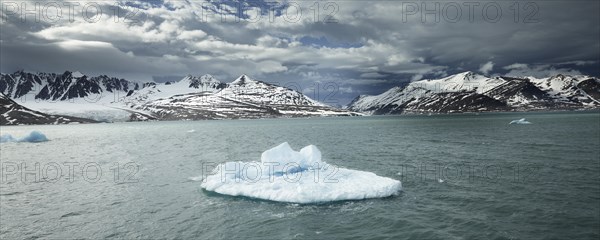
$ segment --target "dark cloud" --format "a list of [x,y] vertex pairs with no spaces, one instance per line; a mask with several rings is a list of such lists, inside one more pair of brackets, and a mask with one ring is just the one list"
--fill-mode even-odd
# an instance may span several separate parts
[[[119,1],[117,19],[113,8],[116,2],[105,1],[97,2],[104,10],[98,21],[88,23],[80,8],[76,8],[72,21],[65,16],[58,21],[33,21],[34,15],[27,15],[27,21],[21,21],[20,15],[9,11],[4,6],[17,2],[3,1],[1,31],[0,71],[7,72],[18,70],[61,72],[65,70],[77,70],[91,74],[107,74],[142,81],[173,79],[186,74],[212,74],[227,82],[244,73],[263,80],[283,84],[300,84],[303,92],[310,91],[311,84],[336,83],[340,104],[344,104],[359,94],[377,94],[392,86],[401,85],[414,80],[439,77],[467,70],[484,71],[491,75],[504,74],[552,74],[560,72],[577,73],[600,76],[600,1],[535,1],[531,2],[511,1],[469,1],[477,3],[471,17],[465,1],[448,2],[341,1],[326,9],[325,2],[318,2],[319,13],[314,11],[317,1],[270,3],[266,1],[251,1],[244,9],[258,8],[262,14],[260,21],[251,21],[248,14],[243,12],[239,22],[230,14],[222,22],[220,14],[213,14],[204,21],[206,6],[220,6],[220,11],[237,14],[237,4],[227,1],[204,3],[197,1]],[[294,22],[282,15],[290,5],[301,7],[303,14]],[[496,22],[493,5],[485,14],[482,7],[495,4],[503,10]],[[437,2],[440,7],[432,14],[423,16],[423,7],[434,8]],[[456,15],[453,7],[460,6],[461,14],[457,21],[448,20]],[[322,21],[332,14],[335,23]],[[273,16],[269,16],[269,9],[275,9]],[[514,11],[515,7],[520,10],[517,18]],[[17,1],[28,5],[36,2]]]

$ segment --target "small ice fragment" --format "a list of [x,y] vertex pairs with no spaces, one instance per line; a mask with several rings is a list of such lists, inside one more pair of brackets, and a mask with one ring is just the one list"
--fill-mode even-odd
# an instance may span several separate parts
[[0,136],[0,142],[4,143],[5,142],[29,142],[33,143],[42,142],[48,141],[47,137],[42,133],[34,130],[29,133],[29,134],[22,138],[17,139],[12,136],[13,135],[7,134]]
[[18,140],[20,142],[30,142],[34,143],[39,142],[43,142],[48,141],[47,137],[42,133],[34,130],[29,133],[30,134]]
[[192,181],[201,181],[203,180],[203,176],[197,176],[195,177],[189,177],[188,179]]
[[186,131],[189,133],[194,133],[196,131],[193,129],[191,130]]
[[524,118],[518,120],[514,120],[509,123],[510,124],[530,124],[532,123],[528,121]]
[[17,140],[9,134],[4,134],[6,135],[1,135],[0,138],[0,143],[9,142],[13,142]]

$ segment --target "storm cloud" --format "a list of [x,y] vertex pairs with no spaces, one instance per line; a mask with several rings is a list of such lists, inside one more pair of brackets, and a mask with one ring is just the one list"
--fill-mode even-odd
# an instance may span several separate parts
[[5,73],[19,70],[53,72],[76,70],[92,75],[105,74],[140,81],[165,80],[188,74],[211,74],[223,81],[230,81],[244,73],[254,78],[296,88],[312,97],[335,104],[344,104],[359,94],[377,94],[390,87],[421,79],[434,78],[469,70],[491,75],[540,76],[560,73],[600,75],[600,3],[596,1],[438,1],[267,1],[236,2],[232,1],[3,1],[0,28],[0,70]]

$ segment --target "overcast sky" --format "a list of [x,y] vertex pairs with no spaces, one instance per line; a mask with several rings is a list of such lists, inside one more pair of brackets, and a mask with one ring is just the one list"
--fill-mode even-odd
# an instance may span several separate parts
[[2,1],[0,71],[10,73],[20,69],[36,72],[80,71],[88,75],[104,74],[139,81],[159,81],[176,80],[187,74],[211,74],[223,82],[229,82],[244,73],[253,78],[293,88],[321,101],[344,104],[359,94],[378,94],[393,86],[420,79],[437,78],[469,70],[489,75],[535,76],[541,77],[559,73],[582,74],[600,76],[600,1],[536,1],[528,2],[506,1],[309,1],[253,1],[241,3],[230,1],[91,1],[9,1]]

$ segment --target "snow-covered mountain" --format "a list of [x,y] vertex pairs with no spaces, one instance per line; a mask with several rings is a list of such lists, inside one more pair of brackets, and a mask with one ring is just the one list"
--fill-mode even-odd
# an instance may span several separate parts
[[209,91],[216,91],[226,86],[210,75],[196,76],[188,75],[179,81],[162,83],[149,82],[141,83],[102,75],[95,77],[91,77],[79,72],[71,72],[67,71],[61,74],[47,73],[33,73],[18,71],[12,74],[0,74],[0,92],[16,100],[25,107],[46,113],[66,115],[92,119],[106,122],[153,119],[151,115],[133,110],[132,107],[154,100],[180,94]]
[[468,112],[491,111],[521,111],[547,109],[575,109],[600,108],[600,79],[587,76],[570,76],[558,75],[546,78],[538,79],[530,77],[521,78],[507,77],[488,77],[470,72],[465,72],[440,79],[414,81],[403,87],[394,87],[379,95],[373,96],[361,95],[354,99],[349,105],[350,110],[375,114],[393,114],[423,112]]
[[320,103],[294,90],[252,79],[246,75],[242,75],[218,91],[209,91],[177,95],[167,98],[159,99],[134,107],[137,110],[151,113],[161,119],[173,120],[222,119],[253,118],[284,117],[313,116],[339,116],[358,115],[346,110],[337,109]]
[[13,99],[20,99],[24,101],[33,101],[37,102],[46,101],[56,102],[61,101],[75,102],[79,100],[83,100],[87,103],[95,103],[108,104],[120,102],[136,102],[138,103],[179,94],[203,91],[214,91],[222,88],[226,85],[220,82],[210,75],[204,75],[200,77],[189,75],[179,81],[162,83],[149,82],[143,83],[135,82],[103,75],[95,77],[89,77],[79,72],[71,72],[67,71],[61,74],[49,73],[31,73],[22,71],[18,71],[12,74],[0,74],[0,92],[3,93]]
[[91,123],[96,121],[86,119],[66,116],[45,114],[40,112],[29,109],[20,105],[0,92],[0,125],[11,125],[34,124],[55,124],[78,123]]
[[0,92],[13,99],[18,99],[34,101],[62,101],[81,98],[89,102],[111,102],[116,100],[112,96],[125,96],[143,86],[139,83],[133,82],[104,75],[95,77],[89,77],[79,72],[71,72],[67,71],[61,74],[51,73],[31,73],[22,71],[18,71],[12,74],[0,74]]
[[46,113],[66,115],[111,122],[116,121],[132,121],[154,119],[158,120],[244,118],[260,118],[264,117],[350,115],[357,114],[324,105],[294,90],[252,79],[244,74],[229,84],[220,82],[211,75],[195,76],[189,75],[178,81],[162,83],[149,82],[141,83],[106,76],[90,77],[79,72],[66,72],[62,74],[34,73],[19,71],[13,74],[0,74],[0,91],[28,108]]
[[146,83],[142,89],[133,92],[133,93],[122,99],[122,102],[129,107],[133,107],[155,100],[183,94],[203,92],[216,92],[226,87],[227,83],[222,83],[212,76],[208,74],[201,76],[196,76],[188,75],[179,81],[160,83],[153,83],[155,82]]
[[324,106],[324,105],[296,91],[286,88],[260,81],[252,79],[246,75],[242,75],[232,82],[225,88],[219,92],[219,96],[232,99],[239,101],[250,102],[263,105],[299,105]]

